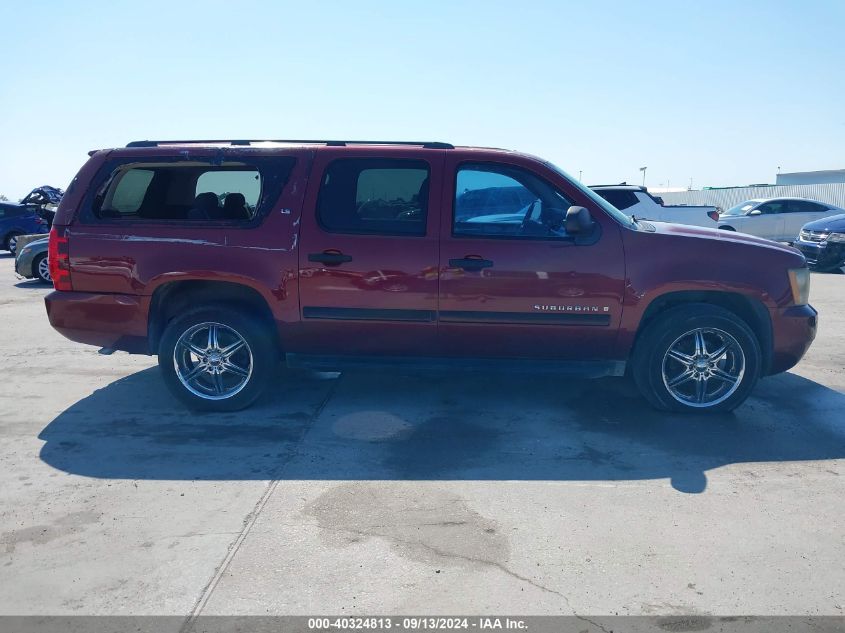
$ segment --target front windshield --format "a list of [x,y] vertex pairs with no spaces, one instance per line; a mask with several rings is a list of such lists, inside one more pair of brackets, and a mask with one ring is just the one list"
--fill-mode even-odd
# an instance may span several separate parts
[[586,187],[563,170],[552,163],[547,162],[546,165],[568,180],[612,217],[625,226],[632,227],[634,224],[632,217],[620,211],[588,187]]
[[740,216],[745,215],[751,210],[759,203],[755,201],[745,201],[721,213],[720,216]]

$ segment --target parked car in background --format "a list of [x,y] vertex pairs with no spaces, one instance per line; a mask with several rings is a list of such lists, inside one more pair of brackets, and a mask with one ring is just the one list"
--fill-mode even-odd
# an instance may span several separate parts
[[751,199],[735,206],[722,213],[718,225],[719,229],[741,232],[776,241],[789,242],[796,240],[801,229],[806,223],[829,216],[845,213],[845,209],[829,204],[807,199],[790,197],[766,199]]
[[810,268],[822,272],[836,271],[845,267],[845,214],[826,217],[807,224],[803,226],[794,245],[804,254]]
[[619,210],[641,219],[716,228],[720,210],[716,207],[704,206],[665,205],[661,199],[651,195],[645,187],[633,185],[622,184],[620,185],[600,185],[591,187],[595,192]]
[[48,186],[42,186],[34,189],[18,203],[6,201],[0,203],[0,248],[7,250],[14,254],[17,247],[17,239],[20,235],[38,233],[48,233],[55,213],[55,209],[61,200],[64,192],[60,189]]
[[[742,234],[633,219],[547,161],[515,152],[437,143],[188,141],[141,141],[124,148],[93,152],[59,207],[49,242],[49,266],[55,289],[44,298],[51,325],[70,340],[135,353],[157,354],[165,383],[190,408],[234,411],[253,403],[273,379],[278,362],[324,369],[408,365],[429,371],[490,369],[551,371],[560,381],[569,376],[632,376],[644,397],[657,408],[684,411],[728,411],[745,400],[760,377],[784,371],[799,361],[815,336],[818,313],[808,304],[810,276],[804,257],[794,249]],[[463,206],[468,192],[522,188],[512,203]]]
[[26,278],[35,278],[50,285],[52,281],[49,270],[48,255],[48,249],[49,237],[42,237],[39,239],[29,241],[25,244],[21,244],[16,254],[15,261],[15,269],[18,274]]

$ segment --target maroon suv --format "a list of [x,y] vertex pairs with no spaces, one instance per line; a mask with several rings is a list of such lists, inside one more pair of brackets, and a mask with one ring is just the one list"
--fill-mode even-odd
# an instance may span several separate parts
[[251,404],[267,386],[279,361],[328,369],[384,364],[444,368],[540,369],[566,375],[632,375],[644,397],[659,409],[728,411],[743,402],[761,376],[785,371],[797,363],[815,336],[818,313],[808,304],[809,274],[803,256],[791,247],[737,233],[636,220],[625,215],[547,161],[510,151],[432,143],[394,143],[335,141],[141,141],[120,149],[93,151],[61,201],[50,238],[50,267],[56,290],[45,298],[51,325],[71,340],[134,353],[157,354],[166,383],[186,404],[199,409],[236,410]]

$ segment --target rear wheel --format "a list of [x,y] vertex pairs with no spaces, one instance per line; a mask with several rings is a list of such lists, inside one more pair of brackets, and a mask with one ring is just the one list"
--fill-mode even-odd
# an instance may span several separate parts
[[174,319],[168,324],[162,336],[158,359],[166,382],[171,391],[190,408],[209,411],[233,411],[245,408],[254,402],[265,389],[272,376],[279,357],[271,327],[232,307],[220,305],[198,308]]
[[759,378],[761,369],[761,355],[758,341],[746,323],[730,311],[707,304],[689,304],[667,310],[648,325],[638,341],[633,358],[633,375],[640,392],[656,408],[665,410],[688,411],[729,411],[743,402],[748,396]]
[[38,279],[44,283],[48,284],[52,284],[52,280],[50,275],[48,259],[47,258],[47,254],[41,254],[36,257],[33,262],[32,265],[33,272]]

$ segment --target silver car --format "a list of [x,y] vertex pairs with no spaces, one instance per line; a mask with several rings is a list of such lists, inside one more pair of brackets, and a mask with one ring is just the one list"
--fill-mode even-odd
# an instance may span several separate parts
[[807,199],[790,197],[766,199],[751,199],[737,205],[721,213],[718,224],[719,229],[741,232],[777,241],[790,242],[796,240],[802,227],[809,222],[838,214],[842,214],[845,210],[834,205]]
[[30,242],[17,249],[15,261],[15,269],[18,274],[26,278],[36,278],[44,283],[52,284],[49,268],[48,259],[48,250],[49,238],[42,238]]

